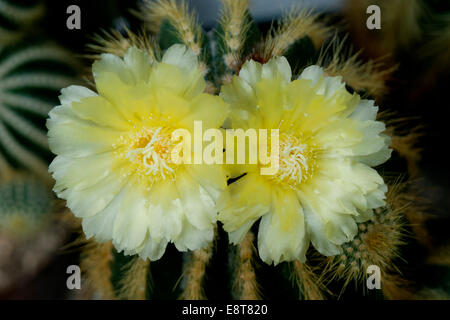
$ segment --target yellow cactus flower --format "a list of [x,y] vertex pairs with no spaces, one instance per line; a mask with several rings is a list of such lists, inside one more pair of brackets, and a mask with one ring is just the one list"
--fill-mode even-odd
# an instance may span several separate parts
[[204,93],[205,83],[196,57],[192,51],[181,45],[174,45],[166,51],[161,62],[154,62],[148,53],[133,47],[129,48],[122,58],[109,54],[102,54],[101,59],[93,64],[93,73],[98,94],[82,86],[71,86],[62,90],[60,98],[61,104],[51,111],[47,122],[50,149],[57,155],[49,168],[56,182],[54,189],[58,196],[66,200],[68,206],[82,221],[83,230],[88,238],[92,237],[101,242],[112,240],[116,248],[126,254],[139,254],[142,258],[159,259],[165,251],[168,242],[173,242],[180,251],[200,249],[207,246],[212,239],[217,216],[216,203],[218,196],[226,187],[226,178],[223,168],[217,165],[186,164],[173,162],[170,155],[175,145],[171,133],[180,128],[192,131],[194,121],[202,121],[204,128],[219,128],[227,115],[228,107],[221,98]]
[[377,108],[372,100],[362,100],[358,94],[348,92],[341,77],[328,77],[319,66],[308,66],[298,78],[292,81],[291,69],[285,57],[276,57],[263,65],[254,61],[247,61],[232,82],[222,87],[220,96],[230,104],[230,116],[226,123],[233,128],[278,129],[279,155],[277,160],[279,165],[275,174],[261,176],[262,163],[231,166],[230,176],[235,177],[245,175],[229,186],[229,192],[221,196],[219,219],[223,223],[232,243],[240,243],[251,226],[260,218],[258,241],[259,256],[267,263],[296,260],[305,261],[305,254],[310,242],[323,255],[335,255],[341,252],[340,245],[353,239],[357,232],[357,221],[364,221],[370,217],[373,209],[384,205],[387,188],[381,176],[372,167],[385,162],[391,154],[389,137],[382,133],[386,125],[376,120]]

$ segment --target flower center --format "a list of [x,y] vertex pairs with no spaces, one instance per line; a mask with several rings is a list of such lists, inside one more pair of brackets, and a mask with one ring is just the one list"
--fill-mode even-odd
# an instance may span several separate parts
[[276,174],[268,177],[275,182],[291,188],[297,188],[302,183],[308,180],[312,176],[316,166],[316,157],[314,148],[311,148],[311,144],[304,141],[295,136],[283,133],[281,133],[279,139],[279,168]]
[[145,127],[126,138],[121,137],[121,144],[126,146],[125,151],[120,153],[120,156],[127,159],[131,162],[137,165],[136,172],[140,177],[148,181],[150,185],[159,180],[169,178],[174,178],[176,166],[171,160],[171,154],[172,150],[175,145],[171,139],[172,128],[161,126],[159,127]]

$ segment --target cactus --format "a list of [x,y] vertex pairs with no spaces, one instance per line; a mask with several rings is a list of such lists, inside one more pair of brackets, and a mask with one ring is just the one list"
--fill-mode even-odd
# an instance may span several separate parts
[[31,278],[43,267],[47,265],[54,252],[63,245],[69,230],[78,222],[73,220],[72,216],[54,196],[48,183],[38,177],[25,172],[11,171],[9,176],[0,180],[0,296],[15,288],[18,284]]
[[75,81],[77,63],[71,55],[36,32],[31,40],[30,29],[37,31],[36,22],[44,15],[44,5],[42,1],[0,0],[0,168],[0,244],[2,253],[0,257],[0,294],[34,275],[46,264],[51,256],[62,244],[70,228],[78,223],[55,197],[51,189],[52,181],[48,173],[48,164],[51,158],[47,142],[45,123],[48,113],[57,101],[56,96],[61,88]]
[[[377,209],[373,218],[368,221],[358,225],[359,231],[358,235],[350,242],[343,245],[343,254],[327,258],[327,266],[323,268],[323,272],[345,280],[343,287],[343,291],[351,280],[359,283],[363,289],[367,274],[359,271],[366,270],[371,265],[375,265],[381,268],[382,279],[385,279],[388,273],[396,270],[395,259],[400,256],[399,250],[405,243],[407,234],[406,227],[407,223],[402,211],[404,208],[395,208],[393,200],[391,200],[388,207]],[[388,197],[398,197],[400,185],[395,185],[390,187]]]
[[42,36],[36,35],[34,40],[29,39],[28,29],[34,27],[45,11],[44,3],[40,0],[24,1],[0,0],[0,15],[1,19],[0,28],[0,177],[5,176],[14,168],[26,169],[38,175],[44,179],[50,181],[47,171],[48,162],[51,157],[49,153],[45,127],[45,119],[49,111],[56,103],[55,95],[63,87],[75,81],[77,64],[73,57],[60,47],[45,40]]
[[74,64],[72,59],[68,53],[56,46],[43,43],[28,44],[0,49],[0,163],[3,172],[7,172],[7,167],[21,167],[32,171],[48,180],[47,169],[47,163],[50,158],[45,128],[45,120],[48,113],[55,103],[55,95],[62,87],[74,82]]
[[[297,299],[322,299],[339,297],[354,283],[359,294],[365,294],[366,268],[373,264],[380,267],[383,281],[383,298],[413,298],[416,293],[408,281],[400,275],[401,266],[395,263],[404,257],[403,251],[414,232],[420,236],[420,228],[411,227],[411,221],[423,213],[419,198],[411,190],[408,183],[394,179],[389,188],[386,207],[377,210],[372,220],[359,224],[359,235],[342,246],[343,254],[325,258],[313,249],[308,251],[306,264],[296,261],[272,267],[261,261],[255,248],[255,226],[238,246],[228,245],[228,239],[218,223],[215,239],[210,247],[198,251],[181,253],[169,248],[160,261],[144,261],[136,256],[126,256],[116,251],[112,243],[98,243],[93,239],[86,239],[82,236],[81,264],[90,298],[111,299],[160,299],[169,298],[192,299],[223,298],[246,299],[279,298],[279,295]],[[209,92],[217,92],[221,85],[230,81],[232,75],[237,74],[245,60],[252,59],[264,63],[274,56],[285,55],[297,74],[312,63],[322,66],[329,75],[341,75],[350,90],[381,101],[388,88],[386,82],[396,67],[387,66],[381,61],[366,61],[357,53],[352,53],[345,39],[330,37],[331,28],[310,10],[293,10],[265,34],[259,31],[248,10],[248,0],[223,0],[222,15],[212,38],[204,34],[197,22],[195,14],[191,13],[185,3],[172,0],[144,1],[138,13],[149,33],[136,34],[129,30],[124,34],[114,31],[95,37],[89,48],[93,53],[88,58],[97,59],[101,53],[112,53],[122,56],[127,48],[133,45],[152,54],[163,50],[174,43],[182,43],[191,48],[203,64]],[[420,150],[415,147],[415,142],[420,133],[419,129],[406,132],[401,130],[403,122],[396,121],[389,112],[381,114],[386,121],[388,134],[392,136],[392,147],[397,158],[406,157],[409,163],[389,168],[389,163],[382,168],[387,172],[406,172],[408,168],[413,175]],[[276,289],[277,297],[265,287]]]
[[19,0],[12,1],[10,0],[0,0],[0,15],[1,19],[0,26],[0,46],[8,45],[17,41],[23,37],[24,33],[30,29],[34,22],[41,18],[44,12],[44,6],[42,1],[38,0],[27,1]]
[[28,175],[21,174],[17,174],[12,178],[0,182],[0,229],[16,235],[19,234],[26,234],[39,229],[43,224],[48,223],[48,215],[51,211],[55,200],[49,188],[38,179]]

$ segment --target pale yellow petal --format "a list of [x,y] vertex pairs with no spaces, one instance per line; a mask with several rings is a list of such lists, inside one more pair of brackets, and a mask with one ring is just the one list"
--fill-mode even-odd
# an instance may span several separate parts
[[73,116],[73,112],[71,112],[67,106],[60,106],[54,108],[49,114],[50,118],[47,120],[47,124],[49,140],[49,146],[53,153],[60,155],[64,155],[74,157],[81,157],[100,153],[108,151],[112,151],[114,145],[117,141],[122,133],[121,132],[110,128],[102,127],[90,121],[86,121]]
[[112,232],[113,242],[116,247],[120,250],[125,249],[129,250],[137,247],[141,245],[145,238],[151,222],[148,212],[148,195],[144,188],[137,188],[138,180],[132,178],[123,191],[124,192],[124,196],[119,208],[114,224]]
[[242,66],[239,72],[239,77],[247,82],[249,86],[254,87],[252,88],[256,87],[256,85],[261,79],[262,73],[262,69],[263,69],[261,64],[253,60],[247,60]]
[[286,102],[285,95],[285,86],[279,79],[275,78],[276,79],[264,79],[257,83],[256,89],[257,101],[259,110],[263,116],[264,126],[266,128],[275,129],[279,128],[280,121],[282,117],[286,107],[285,106]]
[[59,97],[59,99],[62,105],[70,105],[74,102],[78,102],[82,100],[84,98],[97,96],[97,94],[91,90],[87,88],[81,86],[73,85],[69,86],[69,87],[61,89],[61,94]]
[[271,59],[266,63],[262,67],[262,72],[261,77],[265,79],[274,79],[280,76],[286,84],[290,82],[292,77],[292,73],[291,68],[287,60],[284,56],[276,57]]
[[96,96],[92,97],[88,97],[78,102],[73,102],[71,106],[74,113],[79,117],[84,120],[93,122],[100,126],[103,126],[122,131],[131,129],[131,125],[127,122],[114,106],[102,97],[100,96]]
[[112,153],[106,152],[86,157],[76,158],[67,157],[62,155],[56,157],[49,166],[49,170],[56,182],[54,189],[55,192],[59,192],[68,187],[79,190],[89,187],[106,177],[114,171],[114,157]]
[[291,190],[277,189],[273,194],[273,200],[271,212],[263,217],[259,226],[258,239],[258,249],[261,259],[268,264],[274,263],[276,266],[279,262],[298,260],[303,262],[307,259],[305,255],[309,244],[309,239],[306,232],[303,210],[295,192]]
[[202,186],[188,174],[183,172],[184,173],[178,173],[176,183],[177,189],[180,196],[184,211],[184,213],[189,223],[194,227],[198,229],[212,229],[216,220],[216,200],[207,193]]
[[111,174],[88,187],[82,189],[68,188],[57,190],[57,195],[61,198],[67,200],[67,205],[76,216],[83,218],[96,216],[106,209],[113,201],[119,193],[127,181],[128,180],[122,179],[115,174]]
[[172,241],[178,238],[182,230],[182,224],[184,215],[183,212],[183,206],[174,182],[167,179],[161,182],[160,182],[152,187],[150,193],[150,202],[148,210],[150,221],[149,229],[151,237],[156,240],[165,239]]
[[[82,218],[82,227],[87,239],[93,237],[97,240],[95,241],[104,242],[112,240],[113,230],[115,221],[118,213],[119,213],[124,196],[126,195],[122,188],[118,193],[114,195],[110,201],[105,207],[104,209],[94,215]],[[92,191],[87,190],[86,195],[93,195]],[[79,212],[82,210],[78,210],[74,210]],[[97,193],[97,197],[99,196]]]
[[213,239],[214,235],[214,228],[203,229],[199,229],[195,227],[185,218],[183,221],[183,225],[182,230],[180,234],[177,239],[175,239],[174,243],[176,247],[179,251],[196,250],[206,248],[210,244]]
[[188,73],[184,71],[176,66],[162,62],[156,65],[150,77],[150,84],[153,90],[158,91],[161,89],[169,90],[173,94],[187,99],[191,99],[205,90],[206,83],[200,70],[198,69],[192,69]]
[[179,126],[187,128],[192,132],[194,131],[194,121],[201,121],[202,129],[206,130],[210,128],[219,128],[223,123],[228,114],[228,107],[221,98],[216,96],[212,96],[208,94],[200,94],[190,101],[189,106],[189,111],[187,115],[183,119],[179,121]]
[[269,183],[257,173],[250,173],[241,178],[229,185],[229,192],[222,194],[218,204],[220,211],[218,218],[224,225],[224,229],[229,232],[232,232],[240,228],[249,221],[254,221],[269,211],[271,206],[272,196],[272,189]]
[[189,73],[193,70],[198,69],[198,62],[197,57],[192,50],[184,45],[179,44],[175,44],[168,48],[164,54],[161,62],[171,65],[175,66],[185,73]]
[[147,239],[145,240],[143,248],[138,251],[134,251],[130,252],[130,254],[134,254],[138,253],[141,258],[145,260],[148,259],[151,261],[155,261],[160,259],[163,255],[166,249],[167,243],[168,245],[168,240],[166,239],[162,239],[158,240],[147,237]]

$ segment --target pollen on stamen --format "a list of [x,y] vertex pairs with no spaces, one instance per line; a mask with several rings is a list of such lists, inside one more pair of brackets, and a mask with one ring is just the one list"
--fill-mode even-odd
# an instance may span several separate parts
[[[164,126],[153,127],[144,127],[135,131],[128,136],[121,136],[114,145],[115,150],[114,154],[122,159],[125,158],[135,165],[135,174],[143,181],[147,184],[148,188],[155,182],[159,180],[164,180],[169,178],[174,179],[175,175],[176,165],[171,162],[171,152],[174,146],[171,137],[172,129]],[[121,146],[120,150],[117,146]]]
[[315,169],[316,164],[315,157],[316,159],[314,148],[309,147],[312,144],[303,141],[302,137],[297,137],[293,135],[285,134],[281,134],[279,142],[279,168],[277,173],[272,176],[267,176],[272,180],[290,188],[297,188],[298,186],[311,178]]

